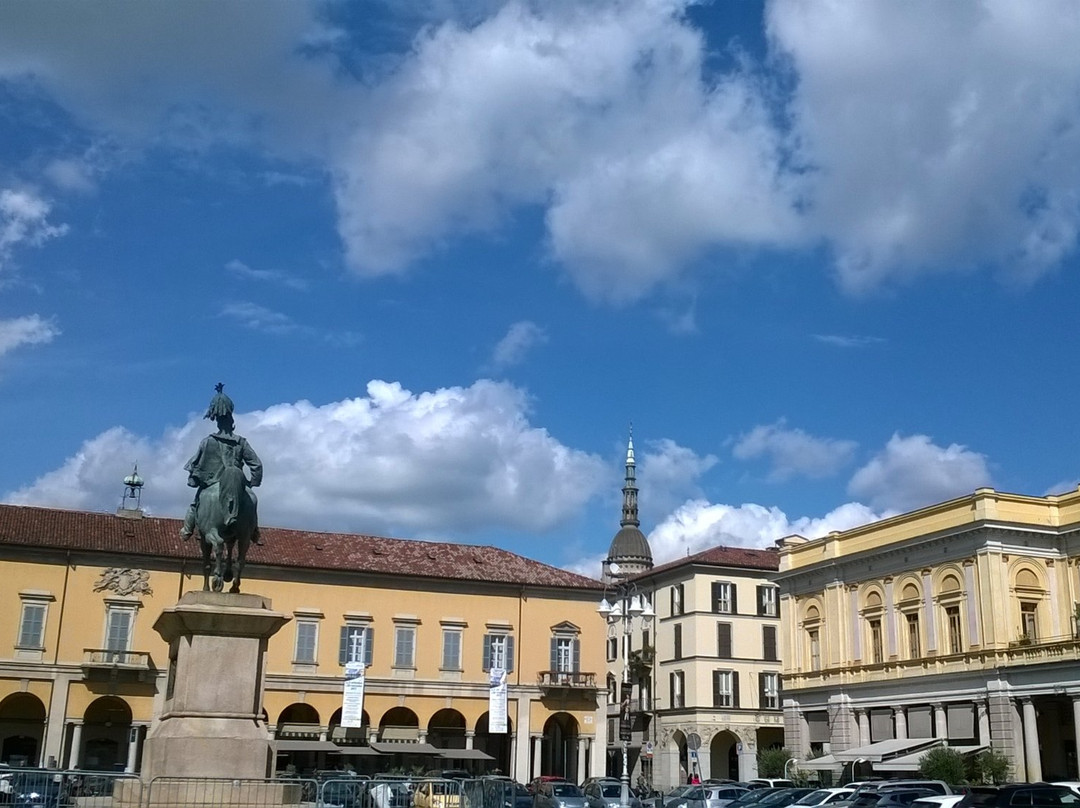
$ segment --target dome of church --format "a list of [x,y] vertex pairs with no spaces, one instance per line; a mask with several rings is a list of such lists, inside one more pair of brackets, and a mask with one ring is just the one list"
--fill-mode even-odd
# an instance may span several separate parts
[[621,528],[616,534],[611,542],[607,556],[608,560],[622,563],[626,561],[646,561],[651,565],[652,559],[651,550],[647,539],[641,530],[636,526],[628,525]]

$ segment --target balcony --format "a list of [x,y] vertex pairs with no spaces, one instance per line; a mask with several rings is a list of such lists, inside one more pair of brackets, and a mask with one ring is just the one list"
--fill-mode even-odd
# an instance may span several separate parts
[[84,677],[88,680],[135,681],[149,681],[155,673],[149,652],[139,651],[120,651],[105,649],[85,649],[81,666]]
[[539,671],[538,676],[538,683],[541,689],[550,690],[580,690],[596,688],[596,674],[591,672],[547,671]]

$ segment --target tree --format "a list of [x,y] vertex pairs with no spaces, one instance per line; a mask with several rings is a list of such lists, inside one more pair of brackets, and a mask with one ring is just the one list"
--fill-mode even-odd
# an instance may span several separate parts
[[954,749],[942,745],[931,749],[919,759],[919,774],[928,779],[941,780],[950,785],[957,785],[964,784],[967,780],[967,763],[964,755]]
[[971,783],[981,785],[998,785],[1010,781],[1011,766],[1008,758],[1000,750],[990,749],[982,752],[970,759],[968,776]]
[[757,755],[758,776],[768,778],[785,778],[785,769],[789,760],[793,760],[794,756],[787,748],[770,747],[772,748],[759,748]]

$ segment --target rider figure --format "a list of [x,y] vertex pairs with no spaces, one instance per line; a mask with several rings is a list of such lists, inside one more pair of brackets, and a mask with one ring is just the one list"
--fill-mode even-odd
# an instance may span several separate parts
[[218,383],[215,387],[216,392],[204,417],[215,420],[219,431],[204,438],[201,442],[198,450],[184,467],[189,474],[188,485],[196,488],[195,498],[189,509],[180,532],[181,538],[185,540],[191,537],[196,525],[197,506],[202,491],[217,481],[223,469],[231,465],[241,469],[246,465],[250,471],[248,493],[252,501],[256,522],[251,543],[263,545],[257,523],[257,499],[251,488],[261,484],[263,470],[261,461],[244,437],[234,434],[233,403],[223,391],[223,383]]

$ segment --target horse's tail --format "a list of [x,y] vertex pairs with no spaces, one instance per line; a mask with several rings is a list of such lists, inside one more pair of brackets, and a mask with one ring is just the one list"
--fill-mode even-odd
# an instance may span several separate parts
[[233,466],[229,466],[222,470],[218,480],[219,486],[219,502],[224,518],[224,526],[229,527],[236,524],[241,506],[241,499],[245,494],[245,480],[242,470]]

